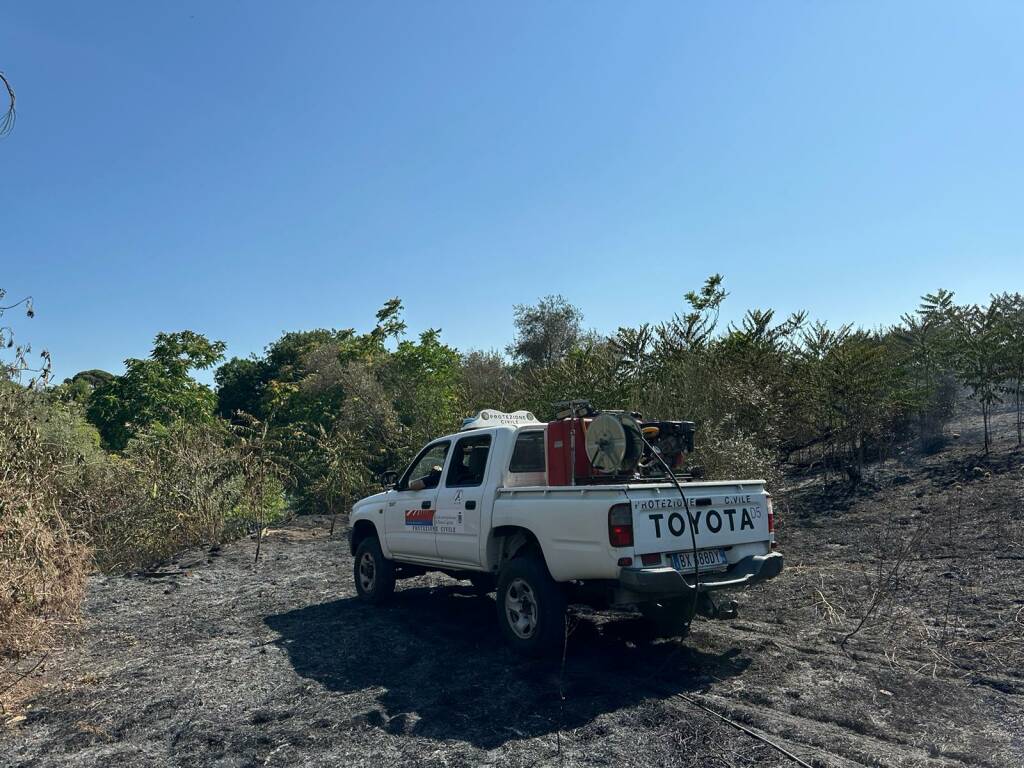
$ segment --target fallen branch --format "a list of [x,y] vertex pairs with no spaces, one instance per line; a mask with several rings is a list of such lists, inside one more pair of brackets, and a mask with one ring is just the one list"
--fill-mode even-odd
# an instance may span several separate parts
[[675,693],[674,696],[683,700],[722,720],[735,728],[744,732],[779,752],[797,764],[806,768],[813,768],[813,766],[780,745],[761,734],[727,717],[682,693]]

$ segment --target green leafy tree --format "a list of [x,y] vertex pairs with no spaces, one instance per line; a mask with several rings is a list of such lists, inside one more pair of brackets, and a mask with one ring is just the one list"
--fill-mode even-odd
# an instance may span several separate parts
[[[359,490],[366,490],[374,475],[412,451],[410,434],[424,435],[444,423],[446,430],[461,414],[459,354],[441,343],[435,330],[423,334],[419,342],[403,341],[390,348],[405,331],[401,300],[390,298],[376,314],[376,323],[368,333],[358,333],[354,328],[289,332],[267,347],[264,356],[227,362],[216,372],[218,412],[243,427],[255,418],[273,439],[267,453],[281,463],[291,493],[299,510],[336,511]],[[398,426],[387,430],[387,439],[366,427],[362,414],[373,413],[385,424]]]
[[80,372],[67,379],[58,387],[54,391],[57,396],[65,400],[77,403],[83,406],[87,404],[93,392],[96,388],[113,380],[114,375],[102,370],[94,369]]
[[951,416],[955,391],[953,382],[954,370],[956,311],[954,293],[941,289],[935,293],[923,296],[917,312],[903,315],[901,324],[892,330],[891,337],[908,352],[901,364],[914,388],[916,418],[922,448],[929,451],[938,448],[943,442],[941,434],[942,425]]
[[1006,327],[1001,314],[999,302],[993,301],[986,307],[971,305],[958,309],[955,330],[957,349],[956,356],[957,374],[961,382],[970,389],[971,395],[981,406],[983,421],[985,454],[989,452],[991,443],[990,424],[993,406],[1002,401],[1002,386],[1007,374],[1005,353],[1007,348]]
[[74,383],[83,383],[93,389],[109,382],[114,378],[114,375],[104,370],[98,369],[92,369],[77,373],[67,381]]
[[559,360],[551,365],[529,369],[522,374],[524,389],[520,402],[537,414],[552,416],[552,403],[571,399],[586,398],[597,408],[621,408],[629,395],[629,382],[617,374],[620,369],[622,357],[610,343],[598,340],[592,340],[572,350]]
[[418,342],[403,340],[386,362],[382,371],[383,380],[391,384],[394,405],[400,420],[408,429],[413,443],[421,443],[440,433],[455,429],[464,413],[464,402],[461,390],[461,357],[457,350],[440,342],[440,330],[430,329],[421,334]]
[[1008,382],[1003,388],[1003,392],[1013,397],[1015,409],[1015,422],[1018,446],[1024,444],[1024,297],[1019,293],[1010,294],[1004,293],[994,298],[993,302],[997,304],[1003,326],[1005,363],[1004,369]]
[[506,350],[516,361],[525,365],[542,366],[557,363],[579,345],[585,334],[582,329],[582,311],[560,295],[550,295],[543,298],[535,305],[514,305],[515,340]]
[[516,391],[515,370],[500,353],[493,351],[483,351],[475,350],[461,356],[461,389],[464,394],[466,412],[471,414],[486,408],[493,408],[501,410],[514,410],[520,406],[516,401]]
[[267,384],[270,379],[265,361],[259,359],[234,357],[223,364],[216,370],[215,375],[218,414],[224,418],[234,420],[241,414],[247,414],[252,417],[259,418],[263,416],[263,401]]
[[125,373],[96,388],[90,397],[87,412],[89,418],[98,429],[106,445],[115,450],[123,450],[130,439],[143,430],[158,424],[168,426],[178,420],[193,421],[209,420],[213,415],[216,402],[214,392],[191,377],[190,371],[209,368],[222,358],[225,346],[223,342],[209,340],[203,335],[190,331],[157,335],[151,355],[146,359],[127,359]]

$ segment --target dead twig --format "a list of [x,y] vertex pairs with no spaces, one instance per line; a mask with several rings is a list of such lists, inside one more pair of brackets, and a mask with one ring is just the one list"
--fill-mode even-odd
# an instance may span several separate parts
[[854,629],[846,635],[840,643],[840,648],[845,649],[846,643],[862,629],[881,604],[883,599],[892,589],[901,569],[924,536],[925,526],[920,526],[907,544],[898,552],[894,563],[887,573],[882,574],[882,561],[879,562],[879,576],[870,602],[862,617]]

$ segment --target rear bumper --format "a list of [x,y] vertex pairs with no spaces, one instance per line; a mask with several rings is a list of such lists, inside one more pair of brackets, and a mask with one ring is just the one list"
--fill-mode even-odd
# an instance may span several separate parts
[[[783,569],[783,557],[781,553],[774,552],[764,555],[752,555],[742,559],[724,572],[700,574],[700,592],[748,586],[777,576]],[[681,595],[692,594],[694,590],[693,577],[684,575],[668,567],[649,569],[624,568],[620,571],[619,582],[622,588],[631,592],[647,595]]]

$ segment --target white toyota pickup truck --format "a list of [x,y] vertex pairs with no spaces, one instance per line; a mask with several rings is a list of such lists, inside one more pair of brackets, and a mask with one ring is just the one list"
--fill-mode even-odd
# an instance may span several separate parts
[[[716,604],[711,592],[748,586],[780,574],[784,558],[775,550],[772,502],[761,480],[683,482],[618,473],[578,483],[575,477],[560,485],[551,485],[552,453],[563,449],[563,441],[550,439],[557,422],[543,425],[526,412],[483,411],[457,432],[426,444],[402,475],[390,473],[387,490],[356,502],[349,522],[356,592],[364,600],[378,604],[392,596],[396,580],[436,570],[471,582],[482,592],[496,591],[497,614],[502,632],[514,649],[535,656],[561,647],[568,602],[609,607],[638,607],[662,635],[684,635],[695,613],[714,618],[735,615],[735,603]],[[570,438],[579,437],[578,451],[599,443],[583,424]],[[618,443],[601,442],[614,454]],[[644,427],[643,434],[654,435],[657,428]]]

